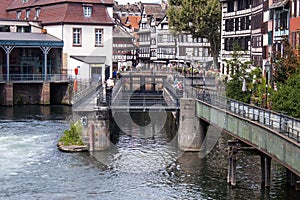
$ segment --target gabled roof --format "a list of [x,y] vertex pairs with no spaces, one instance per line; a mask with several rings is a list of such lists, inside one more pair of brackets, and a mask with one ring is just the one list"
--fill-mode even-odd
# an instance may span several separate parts
[[[104,0],[68,0],[70,1],[62,0],[29,0],[27,5],[40,5],[41,12],[38,20],[42,22],[43,25],[52,24],[71,23],[86,24],[109,25],[113,25],[114,23],[108,13],[105,5],[100,2]],[[92,17],[84,17],[83,9],[82,7],[84,2],[92,4]],[[8,16],[12,19],[16,19],[16,14],[15,10],[10,10]],[[30,14],[29,20],[34,20],[35,14],[34,9],[30,9],[32,10]],[[24,19],[25,15],[25,11],[23,11],[20,19]],[[16,4],[12,4],[10,8],[17,6],[17,3]],[[17,2],[20,4],[20,0],[18,1],[14,0],[14,2]],[[46,4],[46,2],[51,4]]]
[[125,5],[119,4],[116,2],[115,1],[114,8],[114,12],[126,12],[131,13],[129,12],[139,13],[137,12],[141,13],[140,5],[134,4],[129,4],[129,3]]
[[44,23],[42,24],[57,23],[84,23],[105,24],[114,24],[113,20],[108,15],[106,7],[102,5],[95,5],[93,6],[92,17],[84,17],[83,8],[82,10],[82,6],[83,5],[70,3],[71,4],[61,4],[45,7],[44,6],[42,11],[41,11],[39,20],[40,20]]
[[24,3],[23,4],[22,0],[6,0],[12,2],[7,8],[8,10],[15,9],[19,9],[23,8],[32,7],[42,6],[54,4],[61,3],[76,3],[99,4],[108,4],[113,5],[113,0],[28,0],[28,2]]
[[164,10],[160,4],[149,3],[145,3],[143,4],[144,10],[145,12],[148,17],[150,17],[150,16],[154,18],[155,18],[156,21],[161,21],[159,20],[163,19],[166,14],[167,11],[165,9]]

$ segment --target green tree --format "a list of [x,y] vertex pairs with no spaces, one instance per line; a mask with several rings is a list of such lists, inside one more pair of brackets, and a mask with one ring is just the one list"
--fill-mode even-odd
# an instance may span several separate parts
[[272,108],[276,111],[282,111],[287,112],[287,114],[292,116],[295,117],[300,118],[300,73],[296,75],[292,75],[286,82],[286,84],[279,84],[278,87],[278,91],[274,92],[272,96]]
[[229,81],[226,84],[226,96],[230,98],[249,103],[250,101],[251,94],[250,90],[247,89],[247,91],[242,91],[243,84],[244,78],[246,81],[247,86],[249,84],[248,83],[252,81],[252,78],[249,73],[251,65],[250,66],[251,62],[244,62],[240,59],[241,55],[239,52],[241,52],[241,48],[236,44],[238,43],[234,43],[233,50],[232,59],[228,60],[226,60],[226,63],[229,69],[229,73],[230,77]]
[[282,53],[277,51],[275,52],[275,56],[272,61],[274,62],[275,69],[273,69],[274,71],[274,81],[277,83],[285,83],[290,76],[296,73],[299,69],[300,64],[299,59],[295,54],[291,47],[289,43],[288,38],[284,38],[283,43],[282,41],[284,52],[283,50],[283,55]]
[[169,0],[169,4],[170,6],[167,13],[169,22],[170,28],[178,32],[191,34],[195,38],[207,38],[210,44],[211,48],[211,54],[213,57],[215,66],[217,65],[217,61],[219,54],[220,46],[221,42],[220,37],[221,15],[221,8],[219,0]]

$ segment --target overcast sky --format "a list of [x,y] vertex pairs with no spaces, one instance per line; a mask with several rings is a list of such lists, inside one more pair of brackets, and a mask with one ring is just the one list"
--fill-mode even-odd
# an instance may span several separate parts
[[139,2],[140,1],[144,3],[157,3],[161,1],[159,0],[114,0],[116,1],[120,4],[127,4],[129,1],[130,4],[134,4],[135,2]]

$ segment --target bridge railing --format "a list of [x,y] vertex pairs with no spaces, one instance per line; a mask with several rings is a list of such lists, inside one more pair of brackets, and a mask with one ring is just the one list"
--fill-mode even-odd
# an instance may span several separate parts
[[219,95],[216,91],[211,91],[203,90],[202,93],[198,92],[197,97],[198,100],[203,101],[210,104],[230,112],[259,123],[269,128],[273,129],[286,136],[300,143],[300,120],[296,118],[286,115],[282,113],[275,112],[271,110],[266,109],[245,103]]
[[22,82],[42,81],[59,82],[66,82],[72,80],[72,78],[70,75],[66,74],[47,74],[46,76],[42,74],[10,74],[9,76],[5,75],[0,76],[0,81],[5,81]]
[[91,95],[95,93],[97,89],[100,89],[98,88],[102,86],[97,82],[93,82],[88,86],[84,88],[86,89],[83,89],[77,92],[75,92],[72,100],[73,107],[76,107],[81,104],[79,103],[81,102],[85,99],[89,98]]

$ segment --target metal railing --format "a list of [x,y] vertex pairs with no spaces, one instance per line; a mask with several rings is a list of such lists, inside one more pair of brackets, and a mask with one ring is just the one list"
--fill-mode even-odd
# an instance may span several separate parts
[[77,92],[75,92],[73,98],[72,103],[73,107],[77,107],[82,101],[90,97],[91,95],[95,94],[95,93],[99,87],[100,87],[98,82],[92,82],[92,83],[83,89]]
[[240,116],[251,120],[261,124],[278,132],[279,133],[284,135],[300,143],[300,120],[296,118],[286,115],[282,113],[275,112],[271,110],[266,109],[245,103],[219,95],[216,91],[203,89],[202,91],[198,91],[197,95],[197,99],[201,101],[205,102]]
[[6,74],[2,74],[1,76],[0,74],[0,81],[4,81],[4,82],[8,81],[19,82],[32,82],[36,81],[40,82],[41,81],[60,82],[67,82],[73,79],[72,78],[70,75],[66,74],[49,74],[45,76],[46,75],[40,74],[10,74],[7,78],[7,75]]

